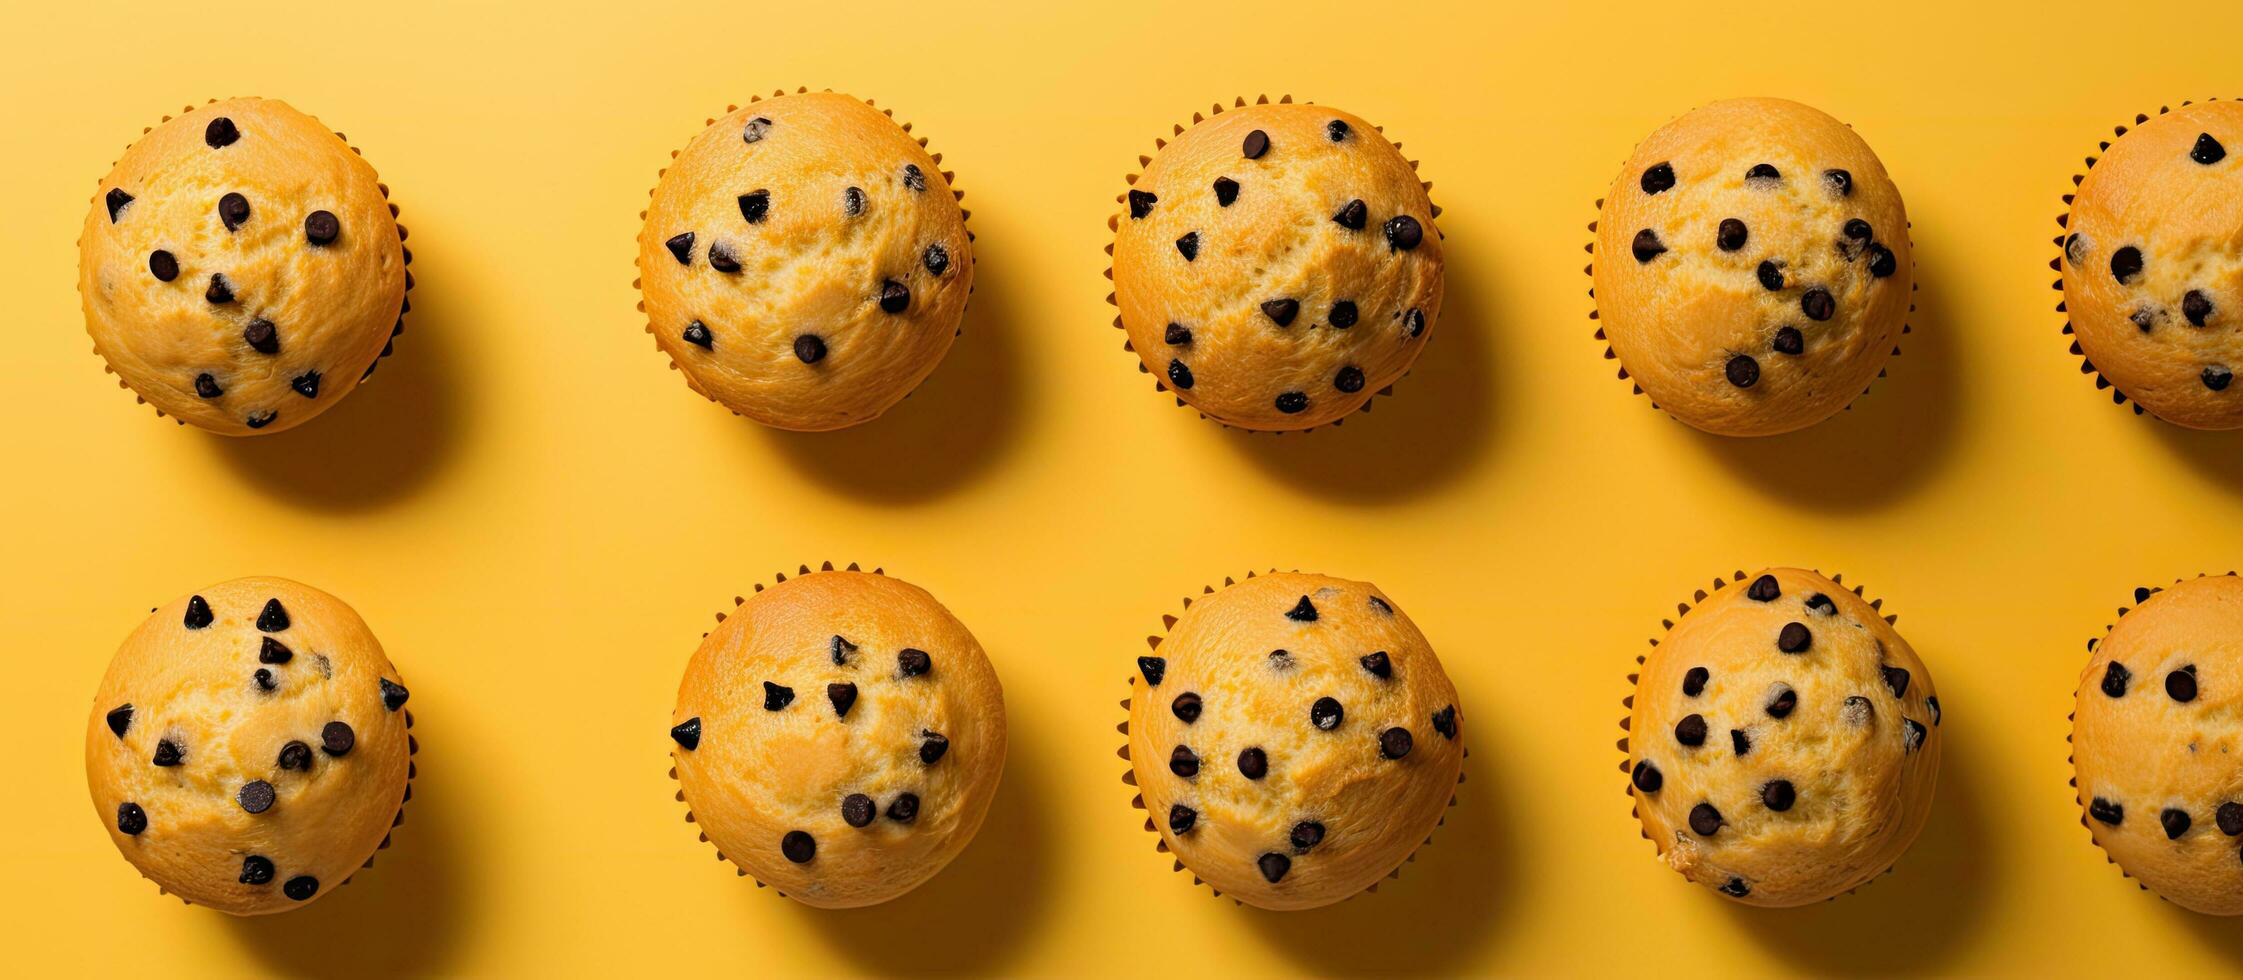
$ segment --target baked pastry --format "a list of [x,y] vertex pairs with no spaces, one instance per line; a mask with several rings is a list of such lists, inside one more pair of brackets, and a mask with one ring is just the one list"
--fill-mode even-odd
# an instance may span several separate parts
[[410,260],[385,184],[341,135],[277,99],[239,98],[189,108],[146,132],[100,182],[80,236],[79,290],[94,348],[123,383],[160,413],[208,431],[230,435],[283,431],[316,416],[356,388],[401,331]]
[[942,360],[958,333],[973,279],[971,241],[949,171],[884,110],[844,94],[797,92],[729,110],[676,154],[655,188],[640,236],[639,281],[650,332],[692,389],[753,420],[788,430],[821,431],[856,425],[877,418],[916,388]]
[[413,772],[408,692],[368,627],[347,604],[323,592],[282,578],[258,577],[220,583],[156,609],[116,652],[95,697],[85,736],[86,765],[93,806],[122,854],[169,895],[236,915],[255,915],[292,909],[339,886],[390,842],[389,829],[402,821]]
[[2243,369],[2243,193],[2243,159],[2228,150],[2243,150],[2243,103],[2213,101],[2136,117],[2136,127],[2118,126],[2068,198],[2056,267],[2074,350],[2120,404],[2133,398],[2136,409],[2193,429],[2243,428],[2243,386],[2233,386],[2235,372]]
[[756,592],[706,636],[685,670],[671,729],[674,776],[703,838],[746,874],[805,904],[827,908],[863,907],[896,898],[933,877],[972,841],[986,814],[1005,764],[1007,729],[1002,689],[993,667],[968,629],[924,589],[852,565],[838,572],[829,563]]
[[1159,387],[1218,423],[1256,430],[1299,430],[1339,421],[1404,376],[1422,350],[1441,309],[1444,265],[1428,184],[1376,127],[1343,110],[1264,99],[1254,105],[1221,106],[1163,144],[1119,199],[1124,211],[1109,221],[1117,237],[1111,250],[1117,323]]
[[2136,604],[2095,644],[2076,693],[2071,740],[2077,797],[2093,839],[2124,872],[2170,901],[2200,913],[2243,915],[2243,770],[2234,760],[2243,750],[2243,726],[2235,718],[2243,700],[2243,580],[2231,573],[2183,582],[2167,589],[2136,589]]
[[1774,435],[1812,425],[1842,410],[1880,374],[1911,312],[1914,266],[1906,215],[1899,193],[1871,148],[1846,125],[1808,106],[1771,97],[1718,101],[1682,115],[1639,144],[1599,206],[1592,270],[1599,337],[1623,366],[1620,374],[1671,416],[1706,432],[1739,436]]
[[1915,840],[1930,811],[1940,758],[1940,705],[1930,675],[1875,602],[1813,571],[1778,568],[1716,581],[1711,595],[1701,589],[1640,666],[1622,747],[1636,814],[1663,861],[1689,879],[1746,904],[1785,908],[1837,897],[1887,871]]
[[1266,910],[1304,909],[1333,904],[1370,889],[1410,859],[1454,803],[1464,755],[1456,693],[1431,646],[1408,618],[1373,585],[1319,575],[1275,572],[1210,589],[1169,624],[1132,679],[1125,756],[1160,848],[1220,894]]

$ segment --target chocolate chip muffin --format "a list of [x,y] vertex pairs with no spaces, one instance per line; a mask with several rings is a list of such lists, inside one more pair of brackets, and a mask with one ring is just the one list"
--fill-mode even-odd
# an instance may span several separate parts
[[1404,376],[1422,350],[1439,313],[1443,288],[1442,248],[1427,182],[1375,126],[1333,108],[1291,103],[1289,96],[1277,103],[1217,105],[1147,159],[1120,201],[1124,212],[1109,221],[1116,321],[1158,388],[1223,425],[1268,431],[1301,430],[1339,421]]
[[2214,101],[2136,117],[2134,127],[2118,126],[2084,176],[2074,176],[2077,192],[2065,198],[2070,213],[2059,218],[2061,255],[2054,261],[2075,353],[2121,405],[2132,398],[2136,409],[2196,430],[2243,428],[2243,388],[2231,385],[2236,371],[2243,370],[2243,254],[2243,159],[2230,154],[2229,147],[2243,148],[2243,103]]
[[806,431],[839,429],[875,419],[913,391],[943,359],[958,332],[973,281],[971,239],[950,173],[887,111],[844,94],[798,91],[729,110],[678,153],[654,189],[640,237],[638,267],[648,330],[692,388],[738,414],[775,427]]
[[286,430],[323,412],[369,376],[402,325],[410,257],[385,184],[342,136],[281,101],[241,97],[189,108],[147,131],[100,182],[80,236],[79,290],[95,350],[142,401],[186,424],[228,436]]
[[1715,581],[1711,594],[1701,589],[1640,665],[1621,744],[1637,818],[1664,861],[1687,878],[1745,904],[1786,908],[1836,897],[1887,871],[1916,838],[1930,811],[1940,756],[1940,704],[1929,673],[1874,600],[1812,571],[1779,568]]
[[96,695],[85,735],[86,766],[94,809],[127,859],[166,893],[236,915],[255,915],[292,909],[338,887],[389,843],[390,828],[401,822],[413,771],[408,692],[365,622],[341,600],[308,586],[277,578],[245,578],[212,586],[159,608],[127,638],[112,660]]
[[1882,372],[1912,309],[1913,265],[1906,213],[1898,192],[1872,149],[1848,127],[1814,108],[1781,99],[1753,98],[1716,102],[1686,113],[1639,144],[1599,206],[1592,271],[1599,337],[1638,390],[1675,418],[1710,433],[1740,436],[1774,435],[1812,425],[1842,410]]
[[2090,657],[2075,695],[2071,741],[2077,796],[2092,838],[2123,871],[2166,899],[2197,912],[2220,915],[2243,914],[2243,768],[2243,726],[2235,720],[2243,699],[2243,580],[2232,573],[2182,582],[2168,589],[2137,588],[2132,613],[2125,609],[2100,642],[2089,641]]
[[930,879],[968,845],[980,827],[1001,776],[1008,745],[1003,693],[992,664],[967,628],[925,590],[853,564],[837,572],[829,562],[743,599],[703,641],[686,668],[670,732],[679,796],[720,858],[804,904],[827,908],[861,907],[894,899]]
[[1154,654],[1139,658],[1128,707],[1125,781],[1135,785],[1160,849],[1176,853],[1178,867],[1241,903],[1278,911],[1333,904],[1370,889],[1410,859],[1454,803],[1464,753],[1455,691],[1425,636],[1376,586],[1319,575],[1274,572],[1208,590],[1179,617],[1164,617],[1169,633],[1151,638]]

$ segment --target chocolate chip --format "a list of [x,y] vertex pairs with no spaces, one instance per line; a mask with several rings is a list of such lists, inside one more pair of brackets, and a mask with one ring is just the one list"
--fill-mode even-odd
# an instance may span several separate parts
[[270,355],[277,354],[280,349],[280,342],[275,325],[269,320],[260,317],[252,320],[244,329],[242,336],[245,342],[254,350],[260,353]]
[[1333,222],[1351,230],[1361,230],[1367,226],[1368,212],[1366,204],[1359,198],[1347,203],[1332,216]]
[[207,302],[214,305],[223,305],[233,303],[235,298],[228,282],[223,274],[213,274],[206,290],[205,297]]
[[1639,186],[1646,195],[1655,195],[1674,187],[1677,178],[1669,162],[1661,162],[1646,169],[1639,178]]
[[1829,292],[1821,287],[1815,287],[1808,290],[1802,295],[1800,303],[1802,312],[1811,320],[1827,321],[1835,314],[1835,301]]
[[125,735],[131,724],[134,714],[134,707],[128,703],[112,709],[104,715],[106,723],[116,737],[121,738]]
[[731,274],[741,272],[742,264],[728,244],[720,241],[712,243],[708,250],[707,257],[710,267],[721,273]]
[[1787,355],[1796,356],[1803,352],[1804,338],[1800,330],[1792,326],[1780,327],[1772,341],[1772,348],[1775,352]]
[[1413,739],[1411,733],[1404,727],[1391,727],[1380,733],[1378,740],[1381,756],[1391,760],[1398,760],[1408,755],[1413,747]]
[[321,750],[330,756],[339,757],[348,755],[355,746],[355,732],[349,724],[339,720],[326,723],[321,730]]
[[760,189],[738,196],[737,202],[740,211],[747,224],[757,224],[762,222],[766,219],[769,210],[770,194],[768,190]]
[[[326,246],[335,241],[340,233],[339,219],[331,212],[326,210],[316,210],[305,217],[304,229],[307,240],[313,246]],[[691,236],[689,232],[685,237],[690,249]]]
[[396,712],[409,700],[410,694],[409,690],[402,685],[383,678],[378,681],[382,699],[385,709],[391,712]]
[[849,682],[827,684],[828,699],[838,718],[845,718],[858,696],[857,685]]
[[1897,271],[1897,260],[1893,252],[1881,244],[1871,243],[1869,247],[1870,262],[1868,268],[1874,278],[1888,278]]
[[160,740],[152,756],[151,762],[154,766],[164,768],[177,767],[183,763],[183,752],[177,744],[167,739]]
[[192,595],[187,605],[183,620],[184,627],[191,630],[198,630],[208,627],[214,620],[214,615],[206,600],[201,595]]
[[1634,257],[1640,264],[1646,264],[1668,250],[1654,230],[1646,228],[1637,232],[1631,244],[1631,250]]
[[1276,649],[1267,655],[1267,661],[1271,669],[1275,671],[1289,671],[1296,666],[1289,652],[1283,649]]
[[1413,338],[1420,336],[1424,332],[1426,320],[1421,310],[1414,308],[1406,312],[1403,318],[1405,329],[1408,337]]
[[1648,760],[1638,760],[1631,774],[1632,783],[1637,790],[1647,794],[1658,792],[1663,785],[1663,776],[1658,768]]
[[1748,588],[1746,597],[1759,602],[1771,602],[1781,597],[1782,593],[1779,583],[1773,575],[1763,574],[1754,580]]
[[1708,733],[1708,724],[1702,715],[1694,713],[1681,718],[1674,727],[1673,733],[1677,742],[1688,747],[1698,747],[1703,745]]
[[1298,314],[1300,304],[1294,298],[1267,300],[1260,304],[1261,312],[1280,327],[1288,327]]
[[1173,748],[1169,766],[1173,774],[1183,778],[1193,778],[1199,773],[1200,761],[1195,752],[1185,745],[1178,745]]
[[829,650],[831,661],[835,666],[843,666],[847,664],[848,657],[857,651],[857,646],[839,635],[833,635],[829,642]]
[[1156,195],[1142,190],[1130,189],[1127,194],[1129,211],[1132,219],[1141,219],[1147,216],[1157,203],[1158,199]]
[[1164,337],[1165,343],[1171,346],[1185,346],[1191,344],[1193,337],[1192,332],[1187,328],[1175,323],[1169,323],[1166,327]]
[[148,265],[151,273],[158,280],[164,282],[174,281],[180,272],[177,260],[169,251],[157,250],[150,254]]
[[891,821],[908,824],[914,822],[919,811],[920,799],[916,794],[906,792],[893,799],[885,813]]
[[271,784],[262,780],[253,780],[243,785],[237,792],[237,803],[245,811],[252,814],[260,814],[268,810],[276,801],[276,793]]
[[1740,219],[1726,218],[1719,223],[1717,230],[1717,246],[1721,251],[1732,252],[1739,250],[1745,245],[1749,237],[1747,227]]
[[1688,822],[1691,830],[1700,836],[1709,837],[1715,835],[1724,826],[1724,821],[1719,811],[1709,803],[1701,802],[1693,807],[1688,816]]
[[1808,612],[1820,615],[1829,615],[1836,613],[1836,605],[1830,597],[1821,593],[1814,593],[1808,597],[1804,604]]
[[1239,183],[1227,177],[1218,177],[1213,184],[1213,190],[1220,207],[1228,207],[1234,202],[1239,191]]
[[2207,133],[2201,132],[2190,153],[2191,160],[2203,165],[2210,165],[2218,162],[2224,158],[2226,151],[2220,142]]
[[1273,884],[1278,882],[1289,872],[1291,861],[1287,856],[1273,852],[1262,854],[1257,860],[1257,867],[1267,882]]
[[1311,622],[1319,620],[1319,614],[1309,596],[1302,595],[1296,605],[1285,613],[1287,619],[1302,622]]
[[1777,645],[1781,652],[1795,654],[1802,653],[1808,650],[1812,642],[1812,634],[1803,623],[1793,622],[1785,625],[1778,634]]
[[254,684],[262,691],[271,692],[278,687],[276,675],[270,669],[260,668],[253,673]]
[[795,692],[790,688],[768,681],[763,681],[764,697],[763,708],[767,711],[779,711],[789,706],[795,698]]
[[1329,140],[1336,143],[1344,141],[1350,133],[1349,124],[1342,120],[1335,119],[1326,123],[1326,135]]
[[945,272],[949,265],[950,258],[946,248],[940,243],[931,243],[922,251],[922,265],[930,275],[939,276]]
[[116,822],[119,831],[128,836],[137,836],[146,830],[148,822],[145,812],[137,803],[125,802],[118,807]]
[[1371,674],[1382,679],[1391,677],[1391,661],[1388,653],[1384,651],[1379,651],[1359,658],[1360,665]]
[[1365,378],[1361,368],[1352,365],[1344,367],[1337,372],[1334,381],[1335,388],[1341,392],[1351,394],[1361,391],[1365,384]]
[[1150,656],[1140,656],[1137,661],[1142,675],[1148,686],[1157,688],[1163,680],[1165,671],[1165,658]]
[[251,855],[244,858],[238,881],[244,884],[261,885],[270,883],[276,875],[277,871],[273,862],[268,858],[256,855]]
[[2117,826],[2122,824],[2124,817],[2124,809],[2122,805],[2097,796],[2092,799],[2089,808],[2090,815],[2095,819],[2108,825]]
[[1242,156],[1247,159],[1259,159],[1266,153],[1270,145],[1270,141],[1264,130],[1256,129],[1248,133],[1242,143]]
[[1913,719],[1903,717],[1902,721],[1904,750],[1910,752],[1916,751],[1922,744],[1928,733],[1928,728]]
[[865,193],[862,189],[854,186],[845,187],[843,195],[843,204],[844,216],[853,217],[861,215],[865,207],[867,200]]
[[1412,251],[1421,244],[1423,237],[1423,229],[1419,222],[1411,215],[1399,215],[1385,222],[1384,233],[1392,251]]
[[1324,839],[1326,831],[1321,823],[1313,821],[1302,821],[1293,827],[1289,836],[1290,842],[1294,848],[1305,851],[1314,847]]
[[288,630],[291,624],[291,619],[285,608],[277,598],[270,598],[261,610],[255,624],[259,632],[272,633]]
[[1769,701],[1765,707],[1765,712],[1771,717],[1779,719],[1787,717],[1796,708],[1798,699],[1796,691],[1786,688]]
[[1761,163],[1751,167],[1745,176],[1747,181],[1781,180],[1780,171],[1771,164]]
[[1188,366],[1179,359],[1172,359],[1167,369],[1167,376],[1171,385],[1178,390],[1190,390],[1194,384],[1194,377]]
[[1345,329],[1350,328],[1358,322],[1358,309],[1355,303],[1349,300],[1339,300],[1334,303],[1328,316],[1328,321],[1331,326],[1338,329]]
[[291,740],[283,745],[277,756],[277,767],[285,771],[308,771],[313,763],[312,748],[306,743],[299,740]]
[[2230,837],[2243,835],[2243,803],[2231,802],[2223,802],[2215,811],[2215,822],[2222,833]]
[[113,188],[107,194],[105,198],[106,207],[112,224],[117,222],[120,211],[135,200],[133,196],[118,188]]
[[2174,808],[2165,808],[2160,813],[2160,822],[2168,839],[2176,839],[2188,830],[2192,822],[2189,814],[2182,810]]
[[2197,673],[2194,665],[2190,665],[2168,673],[2165,679],[2165,688],[2169,697],[2176,702],[2185,703],[2193,701],[2198,695]]
[[1694,698],[1700,696],[1710,678],[1710,672],[1706,667],[1699,666],[1690,668],[1686,673],[1681,686],[1682,693],[1686,696]]
[[931,657],[927,652],[914,648],[905,648],[898,653],[897,662],[900,676],[908,678],[923,675],[929,672],[932,666]]
[[688,751],[697,749],[702,733],[702,721],[697,715],[673,727],[670,731],[671,738]]
[[2110,271],[2114,278],[2123,285],[2143,271],[2144,259],[2139,249],[2134,246],[2126,246],[2116,251],[2110,260]]
[[919,751],[919,757],[924,765],[934,765],[947,753],[950,743],[946,736],[930,730],[922,730],[922,741]]
[[1203,701],[1200,695],[1193,692],[1185,692],[1178,695],[1172,702],[1171,709],[1175,717],[1187,724],[1196,723],[1203,711]]
[[245,196],[237,192],[229,192],[221,197],[218,207],[218,212],[224,227],[230,232],[235,230],[250,217],[251,210],[250,205]]
[[1320,698],[1312,704],[1309,714],[1311,724],[1319,730],[1328,731],[1336,729],[1344,720],[1344,709],[1340,702],[1329,696]]
[[263,412],[254,412],[248,415],[244,421],[249,429],[261,429],[277,419],[277,409]]
[[1309,404],[1308,396],[1303,392],[1294,391],[1282,393],[1275,398],[1274,405],[1278,411],[1284,414],[1297,414],[1305,410]]
[[321,372],[314,370],[292,378],[290,384],[292,390],[306,398],[316,399],[322,378]]
[[297,901],[305,901],[314,897],[320,888],[318,878],[307,875],[302,875],[291,878],[283,884],[283,894],[290,899]]
[[806,364],[816,364],[827,355],[827,348],[822,338],[808,333],[797,337],[792,346],[798,360]]
[[700,321],[696,320],[689,323],[682,333],[681,338],[687,342],[706,349],[713,349],[713,336],[705,324]]
[[2214,311],[2214,307],[2210,300],[2202,291],[2193,289],[2185,293],[2182,305],[2184,316],[2192,326],[2203,327]]
[[815,856],[817,847],[815,839],[808,833],[800,830],[791,830],[782,837],[780,848],[782,855],[792,863],[801,864],[809,863]]
[[882,310],[891,314],[903,313],[908,307],[911,299],[911,293],[905,284],[891,279],[883,282],[878,302]]
[[1445,740],[1454,740],[1458,730],[1456,716],[1456,708],[1452,705],[1448,705],[1430,715],[1430,721],[1436,731],[1442,735]]
[[205,142],[210,148],[217,149],[230,145],[238,140],[240,133],[233,121],[229,117],[220,116],[212,120],[206,125]]
[[1732,876],[1723,884],[1717,890],[1724,894],[1734,897],[1745,897],[1749,895],[1751,890],[1749,885],[1742,877]]
[[2232,381],[2233,377],[2231,370],[2224,366],[2214,365],[2205,367],[2200,374],[2200,379],[2206,388],[2213,391],[2221,391],[2226,389]]
[[268,635],[262,639],[259,655],[260,663],[277,665],[287,663],[293,658],[293,653],[288,647]]
[[1850,196],[1853,186],[1852,178],[1849,172],[1843,169],[1833,168],[1823,172],[1823,179],[1833,192],[1842,197]]
[[2084,236],[2076,232],[2069,235],[2066,239],[2063,247],[2066,260],[2072,265],[2077,266],[2084,264],[2088,251],[2092,247],[2088,239]]
[[1268,762],[1266,753],[1260,747],[1250,747],[1241,751],[1237,757],[1236,763],[1241,774],[1251,780],[1259,780],[1265,777],[1268,771]]
[[860,793],[847,795],[842,802],[840,812],[845,823],[852,828],[862,828],[870,825],[876,815],[876,803],[870,796]]
[[1757,268],[1756,272],[1759,283],[1768,291],[1781,291],[1785,286],[1785,281],[1780,266],[1772,260],[1764,260]]
[[1187,262],[1195,261],[1199,247],[1199,235],[1195,230],[1178,238],[1174,243],[1177,250]]
[[1880,665],[1880,671],[1884,681],[1896,699],[1904,697],[1911,680],[1910,672],[1902,668]]
[[1750,388],[1759,381],[1760,371],[1758,362],[1750,355],[1738,354],[1731,357],[1725,366],[1725,376],[1729,383],[1738,388]]
[[1858,218],[1854,218],[1846,221],[1842,227],[1842,232],[1846,238],[1861,241],[1867,241],[1874,237],[1873,227],[1865,220]]
[[1796,800],[1795,786],[1788,780],[1778,779],[1767,783],[1762,787],[1761,796],[1763,803],[1772,811],[1782,812],[1791,809]]
[[1845,698],[1842,707],[1841,715],[1843,720],[1850,724],[1860,725],[1869,723],[1874,717],[1874,707],[1866,697],[1856,695]]
[[1942,713],[1939,701],[1936,696],[1927,696],[1926,705],[1931,717],[1933,727],[1940,725]]
[[1179,803],[1172,805],[1169,814],[1169,827],[1172,834],[1181,835],[1189,832],[1195,826],[1198,815],[1196,810]]
[[1731,729],[1731,736],[1733,753],[1737,756],[1743,756],[1749,754],[1751,747],[1751,741],[1748,733],[1740,729]]
[[760,116],[748,119],[743,128],[742,137],[744,143],[751,144],[759,142],[764,139],[773,122],[770,118]]
[[214,377],[208,373],[197,374],[194,384],[195,391],[199,397],[206,399],[221,397],[225,392],[217,384]]
[[923,193],[926,189],[926,182],[924,172],[915,164],[906,164],[902,171],[902,182],[906,188],[916,193]]

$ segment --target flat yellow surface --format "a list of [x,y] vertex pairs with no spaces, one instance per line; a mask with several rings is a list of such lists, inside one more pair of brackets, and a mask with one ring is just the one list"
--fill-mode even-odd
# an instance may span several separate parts
[[[0,295],[8,301],[0,360],[0,623],[7,624],[0,911],[12,972],[146,978],[257,972],[688,976],[920,972],[1184,977],[1359,972],[1719,976],[1903,971],[2094,976],[2233,971],[2243,959],[2243,924],[2195,917],[2135,889],[2090,844],[2066,783],[2065,717],[2085,646],[2137,586],[2243,563],[2243,435],[2191,435],[2113,406],[2066,354],[2049,266],[2060,194],[2109,127],[2168,100],[2243,93],[2234,4],[1386,4],[1188,1],[1103,9],[1074,4],[397,4],[13,3],[1,14]],[[1234,907],[1171,873],[1118,780],[1122,681],[1161,614],[1206,582],[1276,564],[1377,581],[1425,628],[1459,685],[1471,753],[1461,806],[1399,881],[1338,908],[1287,916]],[[637,217],[658,166],[726,104],[799,83],[877,97],[936,141],[972,208],[980,282],[962,340],[925,389],[874,426],[812,437],[763,431],[692,396],[643,334],[631,285]],[[1382,124],[1433,179],[1451,262],[1447,306],[1428,354],[1395,396],[1337,430],[1277,438],[1221,430],[1157,396],[1110,324],[1102,247],[1121,176],[1167,127],[1216,100],[1268,91],[1337,104]],[[732,875],[684,822],[665,774],[668,714],[683,664],[714,613],[770,573],[826,559],[875,563],[930,589],[978,633],[1007,684],[1012,761],[982,836],[943,877],[891,906],[836,914],[799,907]],[[1907,197],[1919,251],[1922,310],[1890,378],[1838,420],[1767,442],[1704,438],[1632,398],[1590,336],[1583,252],[1592,206],[1637,138],[1700,101],[1745,93],[1793,96],[1850,121],[1880,153]],[[300,431],[230,442],[160,421],[104,375],[80,323],[72,242],[97,178],[140,128],[189,102],[233,93],[282,97],[348,133],[397,192],[417,263],[407,335],[370,386]],[[415,799],[393,849],[352,887],[287,916],[239,922],[160,897],[115,854],[85,796],[79,738],[106,657],[153,604],[252,572],[302,578],[355,604],[411,682],[423,749]],[[1840,570],[1882,594],[1939,682],[1948,738],[1936,815],[1898,871],[1852,898],[1789,913],[1735,908],[1660,867],[1629,816],[1614,748],[1625,674],[1664,614],[1716,574],[1778,562]]]

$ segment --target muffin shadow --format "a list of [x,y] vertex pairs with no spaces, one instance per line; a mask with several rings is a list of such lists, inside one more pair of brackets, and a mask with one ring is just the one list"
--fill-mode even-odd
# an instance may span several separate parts
[[1002,975],[1010,961],[1026,950],[1051,905],[1054,842],[1046,808],[1051,797],[1039,762],[1020,751],[1017,714],[1012,748],[997,792],[977,837],[952,863],[919,887],[890,902],[856,909],[817,909],[786,899],[789,906],[833,949],[874,975],[935,974]]
[[[1004,281],[978,265],[975,290],[965,316],[962,332],[945,358],[921,386],[876,420],[830,432],[796,432],[756,425],[764,439],[777,446],[797,471],[846,496],[880,504],[927,501],[959,488],[1002,457],[1016,437],[1021,380],[1013,326],[1014,301]],[[976,251],[987,262],[987,252]]]
[[1879,877],[1850,895],[1797,908],[1767,909],[1721,900],[1737,928],[1808,976],[1849,976],[1939,973],[1969,942],[1998,872],[1989,865],[1988,825],[1973,773],[1980,767],[1957,748],[1964,740],[1959,738],[1947,744],[1931,816],[1914,845],[1896,863],[1897,872]]
[[[1490,941],[1510,899],[1515,843],[1497,817],[1498,800],[1489,795],[1501,784],[1482,760],[1493,753],[1484,752],[1465,759],[1465,781],[1458,788],[1457,803],[1398,878],[1381,878],[1378,891],[1318,909],[1280,912],[1244,907],[1235,910],[1248,919],[1265,943],[1286,956],[1298,972],[1322,976],[1449,975],[1463,973]],[[1499,744],[1483,717],[1466,735],[1483,746]]]
[[217,455],[248,483],[286,504],[339,513],[370,509],[396,501],[431,479],[455,454],[462,435],[456,365],[458,353],[442,311],[461,308],[448,293],[435,293],[422,283],[413,289],[414,310],[406,316],[405,332],[395,338],[395,355],[380,359],[376,374],[336,405],[298,427],[267,436],[212,437]]
[[[1313,431],[1276,434],[1238,430],[1225,433],[1237,450],[1284,484],[1314,489],[1335,499],[1353,502],[1399,502],[1421,496],[1459,477],[1491,449],[1500,388],[1493,383],[1486,308],[1477,292],[1453,280],[1427,348],[1389,396],[1374,396],[1366,411],[1350,415],[1340,424]],[[1461,267],[1452,256],[1450,269]]]
[[1684,426],[1712,455],[1758,492],[1791,504],[1836,512],[1866,510],[1890,501],[1925,483],[1952,452],[1961,397],[1956,346],[1939,294],[1927,286],[1916,296],[1917,310],[1907,319],[1913,329],[1900,339],[1901,354],[1888,360],[1888,376],[1880,379],[1846,411],[1805,429],[1774,436],[1744,438],[1715,435]]
[[2237,917],[2213,915],[2194,912],[2167,901],[2160,900],[2168,915],[2178,917],[2195,937],[2198,943],[2232,966],[2243,966],[2243,931],[2237,928],[2239,921]]
[[2147,416],[2143,422],[2155,426],[2160,440],[2171,454],[2179,457],[2206,478],[2218,483],[2231,492],[2243,492],[2243,432],[2194,430]]

